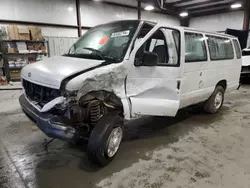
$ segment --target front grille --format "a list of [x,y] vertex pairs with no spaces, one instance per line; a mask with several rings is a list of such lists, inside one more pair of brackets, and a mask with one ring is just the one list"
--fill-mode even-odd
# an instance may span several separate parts
[[23,79],[22,81],[23,87],[25,91],[26,96],[30,99],[30,100],[35,101],[42,107],[47,103],[56,98],[60,96],[60,91],[56,89],[46,87],[36,84],[35,84]]

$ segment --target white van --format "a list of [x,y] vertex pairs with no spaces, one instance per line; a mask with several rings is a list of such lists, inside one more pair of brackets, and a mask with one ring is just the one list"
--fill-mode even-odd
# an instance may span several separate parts
[[216,113],[222,106],[225,92],[236,90],[239,85],[239,81],[241,69],[241,54],[237,38],[223,34],[198,31],[188,28],[172,27],[145,21],[127,20],[100,25],[91,29],[72,46],[68,53],[59,57],[54,57],[29,65],[22,69],[22,81],[24,93],[20,98],[20,103],[25,113],[34,120],[39,128],[49,137],[56,138],[70,142],[76,142],[82,139],[88,140],[88,156],[91,161],[102,166],[106,165],[113,159],[119,148],[123,135],[123,121],[148,115],[153,116],[175,116],[178,110],[185,107],[203,102],[205,111],[209,113]]

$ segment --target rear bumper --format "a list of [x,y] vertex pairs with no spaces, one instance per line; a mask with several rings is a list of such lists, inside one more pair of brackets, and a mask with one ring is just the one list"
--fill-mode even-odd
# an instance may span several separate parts
[[79,135],[77,130],[73,127],[62,122],[59,117],[54,115],[50,113],[41,113],[28,102],[24,95],[21,95],[19,99],[20,104],[23,110],[37,125],[40,130],[45,133],[48,137],[55,138],[69,142],[74,142],[78,140],[79,139]]

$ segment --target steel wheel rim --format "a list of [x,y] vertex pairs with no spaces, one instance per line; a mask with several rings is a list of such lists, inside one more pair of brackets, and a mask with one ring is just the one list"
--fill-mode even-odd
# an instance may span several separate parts
[[221,107],[223,99],[223,95],[222,92],[218,92],[215,97],[214,106],[217,110],[218,109]]
[[113,157],[117,152],[119,148],[122,138],[123,134],[122,129],[121,127],[116,127],[118,128],[113,129],[109,137],[107,147],[107,153],[108,157]]

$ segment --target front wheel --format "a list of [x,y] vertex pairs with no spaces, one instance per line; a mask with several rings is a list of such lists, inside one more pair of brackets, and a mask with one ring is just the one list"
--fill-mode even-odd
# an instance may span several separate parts
[[93,163],[98,165],[102,167],[105,166],[113,160],[119,149],[121,141],[122,141],[123,133],[123,118],[116,114],[112,113],[109,114],[105,115],[98,121],[98,122],[95,126],[89,138],[88,146],[88,150],[87,152],[89,160]]
[[204,110],[208,113],[214,114],[215,113],[219,111],[222,106],[224,101],[224,97],[225,89],[221,86],[217,86],[214,91],[210,98],[205,102],[204,106]]

